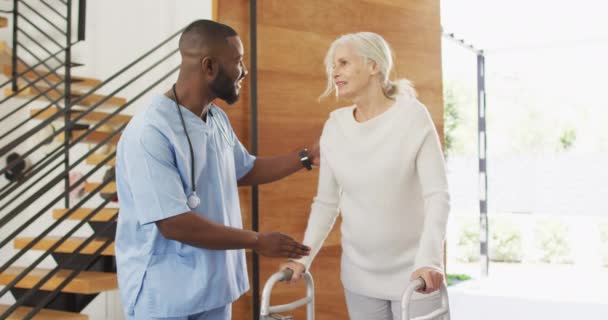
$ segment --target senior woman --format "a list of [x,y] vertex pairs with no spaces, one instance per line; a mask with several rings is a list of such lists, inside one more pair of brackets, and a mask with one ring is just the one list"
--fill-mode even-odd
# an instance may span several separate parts
[[309,268],[340,212],[342,216],[342,238],[341,279],[344,287],[348,311],[351,319],[400,320],[400,298],[409,280],[421,277],[426,281],[426,288],[415,294],[411,305],[413,316],[424,315],[441,306],[440,296],[435,293],[443,281],[443,243],[449,209],[449,196],[443,155],[436,130],[426,107],[416,99],[415,91],[408,80],[390,81],[389,76],[393,66],[392,53],[388,43],[379,35],[368,31],[341,36],[331,44],[326,56],[327,88],[323,96],[335,93],[338,98],[351,101],[353,105],[333,111],[325,124],[320,142],[321,160],[317,194],[313,202],[303,243],[312,248],[310,256],[282,263],[281,269],[289,268],[295,271],[290,282],[298,281],[305,270]]

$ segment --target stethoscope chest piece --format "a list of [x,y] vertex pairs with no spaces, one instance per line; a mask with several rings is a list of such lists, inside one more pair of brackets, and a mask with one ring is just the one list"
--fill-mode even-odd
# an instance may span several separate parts
[[190,209],[193,209],[199,206],[200,204],[200,199],[196,194],[192,194],[188,197],[187,202],[187,204]]

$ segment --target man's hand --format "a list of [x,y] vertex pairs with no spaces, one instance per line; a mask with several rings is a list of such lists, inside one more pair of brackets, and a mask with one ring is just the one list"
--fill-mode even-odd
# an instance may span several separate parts
[[305,266],[301,263],[294,261],[289,261],[282,263],[280,266],[280,271],[287,269],[291,269],[293,272],[291,279],[287,281],[289,284],[293,284],[297,282],[297,281],[301,279],[305,271]]
[[423,267],[413,272],[410,279],[413,280],[421,278],[425,281],[426,287],[416,291],[416,292],[427,294],[431,293],[437,290],[441,287],[444,277],[443,272],[434,268],[430,267]]
[[309,256],[310,248],[295,241],[295,240],[288,236],[279,232],[270,232],[268,233],[259,233],[254,249],[257,252],[261,255],[271,257],[284,257],[298,259],[304,256]]
[[318,140],[317,142],[316,142],[308,148],[307,148],[309,152],[309,157],[313,165],[318,167],[319,165],[320,167],[320,148]]

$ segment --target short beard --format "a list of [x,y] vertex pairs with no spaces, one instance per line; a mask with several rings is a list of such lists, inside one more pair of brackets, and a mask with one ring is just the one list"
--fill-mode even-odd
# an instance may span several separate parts
[[230,79],[222,67],[220,66],[219,72],[216,78],[211,82],[210,87],[212,93],[217,97],[224,101],[230,105],[235,103],[239,98],[234,81]]

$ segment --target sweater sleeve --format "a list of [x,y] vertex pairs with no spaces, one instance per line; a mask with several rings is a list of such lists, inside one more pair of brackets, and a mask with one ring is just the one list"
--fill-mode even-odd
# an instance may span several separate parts
[[428,125],[426,133],[416,158],[416,169],[421,187],[424,204],[424,220],[423,229],[419,245],[414,264],[414,270],[424,267],[432,267],[443,270],[443,241],[445,238],[446,228],[449,211],[449,199],[447,179],[446,175],[445,162],[441,148],[438,135],[431,119],[427,112],[426,119]]
[[339,187],[336,181],[334,174],[323,150],[323,141],[321,141],[321,151],[320,170],[317,194],[313,201],[303,243],[311,248],[311,252],[309,256],[294,261],[302,263],[308,270],[314,259],[332,228],[339,213],[338,207],[339,199]]

